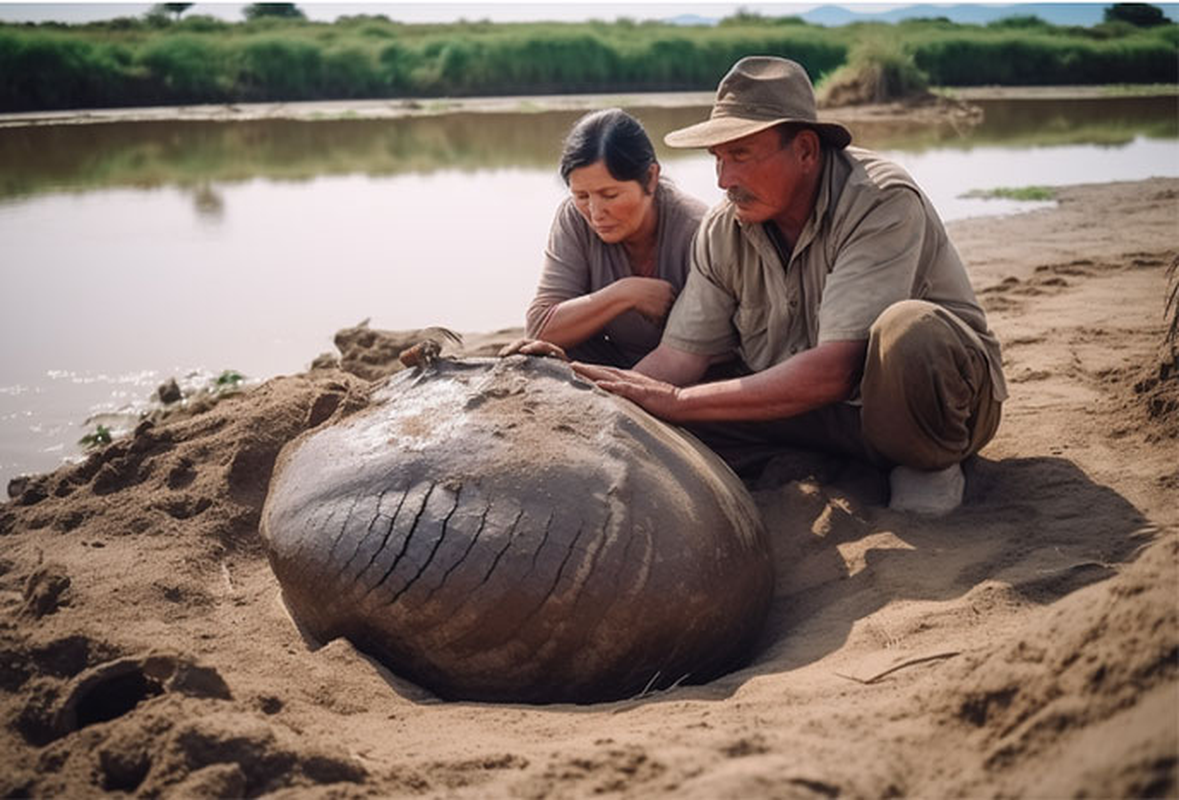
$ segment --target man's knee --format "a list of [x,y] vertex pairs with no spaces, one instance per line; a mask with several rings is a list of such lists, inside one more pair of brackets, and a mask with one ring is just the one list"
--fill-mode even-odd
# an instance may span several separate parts
[[926,301],[905,300],[889,306],[872,326],[864,376],[861,384],[863,431],[872,446],[889,460],[922,469],[940,468],[961,459],[976,449],[974,432],[981,395],[990,390],[985,357],[971,332],[947,310]]
[[924,362],[929,351],[945,344],[948,335],[953,338],[952,332],[947,328],[948,322],[944,316],[947,312],[934,304],[923,300],[904,300],[893,304],[884,310],[872,325],[870,331],[870,355],[902,364],[920,364]]

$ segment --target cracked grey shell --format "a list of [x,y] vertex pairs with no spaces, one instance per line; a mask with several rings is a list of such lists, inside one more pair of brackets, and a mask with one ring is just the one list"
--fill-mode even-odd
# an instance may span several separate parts
[[750,495],[726,466],[695,439],[577,377],[563,361],[516,356],[504,359],[445,360],[395,375],[375,391],[369,408],[292,441],[280,454],[262,516],[262,536],[290,612],[309,632],[322,641],[344,636],[394,671],[448,699],[542,703],[607,701],[682,682],[702,682],[733,668],[747,658],[768,612],[774,582],[766,535]]

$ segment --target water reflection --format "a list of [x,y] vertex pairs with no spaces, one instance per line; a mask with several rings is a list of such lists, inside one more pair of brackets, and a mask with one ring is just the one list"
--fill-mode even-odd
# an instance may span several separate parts
[[970,136],[971,141],[980,144],[1002,144],[1009,147],[1037,147],[1072,144],[1094,144],[1115,145],[1128,143],[1139,137],[1158,139],[1179,139],[1179,97],[1125,97],[1104,99],[1069,99],[1049,101],[981,101],[977,104],[984,110],[984,121]]
[[[0,358],[0,485],[20,471],[50,469],[76,446],[82,420],[148,394],[167,376],[233,368],[257,378],[301,369],[318,353],[332,349],[331,333],[369,316],[376,327],[401,328],[438,324],[467,332],[519,325],[537,276],[553,208],[566,191],[554,173],[562,138],[580,111],[517,114],[461,114],[393,120],[118,123],[0,128],[0,338],[12,344]],[[1174,98],[986,104],[986,120],[979,127],[853,122],[857,142],[889,153],[911,171],[946,218],[1015,209],[1011,204],[956,198],[968,189],[1133,179],[1153,174],[1179,175],[1179,119]],[[657,145],[668,175],[708,203],[719,199],[712,160],[702,151],[670,151]],[[632,108],[658,141],[665,132],[700,120],[702,108]]]
[[208,222],[215,223],[221,221],[225,212],[225,202],[223,196],[213,186],[211,182],[206,180],[198,184],[192,191],[193,204],[198,216]]
[[[563,136],[580,112],[556,111],[533,113],[467,113],[385,120],[202,122],[142,122],[0,128],[0,198],[14,199],[51,191],[81,191],[104,187],[206,186],[260,177],[288,181],[308,180],[318,176],[349,174],[386,175],[509,168],[552,170]],[[1001,144],[1006,147],[1039,147],[1078,144],[1125,144],[1137,138],[1179,139],[1179,109],[1176,98],[1127,98],[1094,100],[1022,101],[980,101],[985,117],[975,128],[952,123],[858,121],[849,123],[859,143],[874,149],[919,152],[934,149],[969,149]],[[657,140],[666,132],[700,120],[702,108],[632,108]],[[691,156],[657,144],[663,161]],[[202,213],[211,208],[202,201],[198,206]]]
[[974,102],[984,113],[978,125],[962,125],[951,119],[932,124],[919,124],[903,121],[852,121],[848,123],[857,142],[873,149],[906,152],[922,152],[932,149],[968,150],[1001,145],[1006,148],[1039,148],[1081,144],[1110,145],[1128,144],[1139,138],[1170,140],[1179,139],[1179,97],[1119,97],[1102,99],[1016,100],[984,100]]
[[[235,182],[259,177],[287,181],[307,180],[324,175],[361,174],[376,176],[449,170],[470,171],[506,168],[554,169],[563,137],[580,112],[547,112],[526,114],[468,113],[386,120],[199,122],[145,122],[0,128],[0,198],[13,198],[60,190],[74,191],[116,186],[147,188],[168,185],[191,186],[209,182]],[[698,120],[700,109],[654,109],[643,112],[652,131],[669,130]]]

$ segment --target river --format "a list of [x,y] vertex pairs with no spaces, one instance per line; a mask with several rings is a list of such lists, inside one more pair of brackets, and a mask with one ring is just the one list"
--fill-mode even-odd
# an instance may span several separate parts
[[[93,416],[121,412],[129,420],[164,379],[174,376],[197,383],[230,368],[257,380],[301,370],[320,352],[332,351],[331,334],[367,318],[374,327],[396,329],[438,324],[462,331],[486,331],[521,325],[523,309],[531,297],[553,210],[565,191],[554,170],[563,135],[579,112],[521,108],[518,112],[456,113],[398,119],[259,120],[247,122],[121,122],[0,127],[0,268],[4,285],[0,324],[5,345],[0,368],[0,485],[21,472],[48,470],[81,452],[76,440],[94,428]],[[856,142],[884,152],[908,168],[946,220],[1019,212],[1045,204],[962,197],[973,190],[1179,176],[1179,120],[1175,98],[985,101],[979,126],[854,122]],[[658,148],[666,175],[711,204],[720,198],[709,156]],[[705,109],[645,107],[640,99],[630,108],[656,137],[702,118]]]

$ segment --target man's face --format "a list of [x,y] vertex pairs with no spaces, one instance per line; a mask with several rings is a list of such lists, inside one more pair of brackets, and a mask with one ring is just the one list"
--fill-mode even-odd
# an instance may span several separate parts
[[748,136],[711,147],[709,151],[715,158],[719,186],[736,206],[736,215],[743,223],[763,222],[778,216],[791,207],[801,174],[793,143],[782,147],[779,129],[771,128]]

